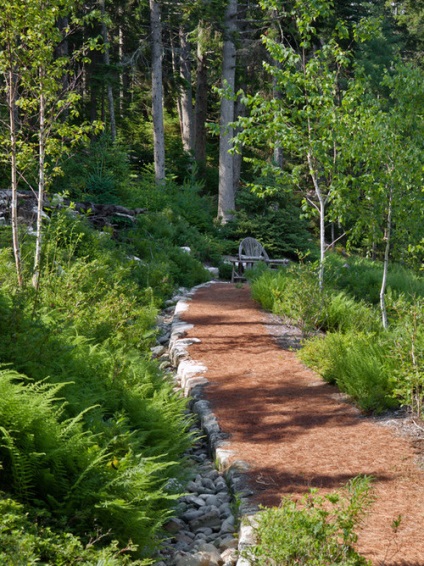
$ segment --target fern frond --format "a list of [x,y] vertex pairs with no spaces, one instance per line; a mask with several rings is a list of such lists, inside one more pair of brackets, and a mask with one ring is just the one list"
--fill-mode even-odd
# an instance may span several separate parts
[[28,500],[33,493],[34,483],[34,472],[32,463],[28,455],[22,453],[16,445],[12,436],[5,428],[0,426],[0,433],[4,436],[0,446],[6,448],[10,456],[13,486],[16,493],[21,500]]

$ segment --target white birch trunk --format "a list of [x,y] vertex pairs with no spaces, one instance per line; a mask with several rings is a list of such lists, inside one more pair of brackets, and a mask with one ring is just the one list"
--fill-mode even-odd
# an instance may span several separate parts
[[16,81],[14,73],[11,68],[8,73],[8,78],[7,82],[8,94],[9,118],[11,153],[11,192],[12,190],[11,207],[12,241],[18,285],[21,289],[23,285],[22,266],[19,240],[18,229],[17,198],[18,187],[17,172],[17,152],[16,129]]
[[325,243],[325,203],[321,194],[319,198],[320,220],[320,253],[319,276],[319,288],[322,293],[324,286],[324,277],[325,255],[326,248]]
[[388,268],[389,264],[390,250],[391,240],[392,218],[393,194],[393,189],[391,186],[389,193],[389,197],[387,217],[386,230],[386,242],[383,265],[383,271],[382,282],[380,292],[380,306],[382,321],[383,328],[386,329],[388,328],[388,321],[386,305],[385,300],[385,295],[387,283]]
[[314,162],[311,154],[308,153],[307,157],[310,175],[313,182],[316,197],[318,201],[318,205],[310,201],[313,206],[318,210],[319,214],[320,238],[320,251],[319,278],[319,288],[322,293],[324,287],[324,277],[325,255],[326,250],[325,239],[325,211],[327,199],[322,193],[317,175],[314,166]]
[[[234,200],[240,185],[240,183],[242,164],[243,158],[241,150],[233,155],[233,188]],[[234,109],[234,118],[237,119],[246,115],[246,106],[241,102],[241,98],[239,96],[235,102]],[[238,134],[239,130],[237,127],[233,133],[234,136]],[[242,85],[243,90],[247,90],[246,89],[245,85]]]
[[152,35],[152,111],[153,125],[155,178],[157,183],[161,183],[165,178],[165,144],[164,131],[163,108],[162,60],[163,55],[162,40],[162,27],[160,5],[156,0],[150,0],[151,29]]
[[39,290],[42,243],[42,231],[43,209],[45,186],[45,150],[46,146],[45,133],[45,97],[43,91],[44,73],[44,69],[40,69],[40,87],[39,110],[39,161],[38,165],[39,169],[38,174],[38,200],[37,213],[36,236],[36,247],[34,261],[34,266],[32,282],[34,289]]
[[[230,152],[233,146],[232,140],[233,136],[233,129],[229,126],[234,120],[234,101],[223,95],[221,103],[219,159],[219,179],[218,202],[218,217],[224,224],[232,219],[235,206],[234,181],[234,157]],[[237,0],[228,0],[227,8],[225,12],[222,78],[223,88],[230,91],[230,93],[235,93],[236,49],[234,41],[234,37],[237,30]]]

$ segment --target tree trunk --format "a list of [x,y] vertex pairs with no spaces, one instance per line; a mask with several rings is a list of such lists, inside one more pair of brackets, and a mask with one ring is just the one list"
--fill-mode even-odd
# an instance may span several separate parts
[[119,39],[118,42],[119,67],[119,115],[122,121],[124,117],[124,35],[122,26],[120,24],[118,34]]
[[[102,17],[102,33],[104,48],[104,63],[106,67],[108,75],[110,71],[110,56],[108,34],[108,30],[105,19],[105,0],[100,0],[100,5]],[[108,76],[107,81],[107,94],[109,110],[110,130],[112,142],[115,142],[117,134],[116,128],[116,124],[114,104],[114,98],[112,85]]]
[[309,171],[314,187],[315,194],[318,202],[317,204],[308,199],[311,204],[318,210],[319,214],[320,238],[320,258],[318,278],[320,291],[322,292],[324,288],[324,277],[325,255],[326,250],[325,239],[325,211],[327,199],[322,192],[319,182],[319,180],[314,167],[314,161],[310,152],[308,152],[307,157]]
[[38,174],[38,198],[37,217],[36,240],[36,248],[34,262],[34,269],[32,281],[33,286],[37,291],[39,288],[41,259],[42,241],[42,231],[43,209],[45,186],[45,152],[46,148],[45,129],[45,96],[43,91],[44,87],[44,69],[40,69],[40,87],[39,110],[39,161],[38,165],[39,169]]
[[[233,166],[233,186],[234,200],[240,185],[241,172],[243,157],[241,151],[234,154],[233,157],[234,161]],[[246,114],[246,106],[241,103],[241,99],[239,96],[235,102],[234,113],[234,118],[244,117]],[[240,131],[239,128],[236,128],[233,133],[234,137]],[[241,88],[246,91],[246,85],[242,84]]]
[[223,89],[229,92],[229,96],[223,95],[221,102],[219,159],[219,174],[218,217],[224,224],[232,219],[235,206],[234,181],[234,156],[230,152],[233,146],[232,140],[233,136],[233,129],[230,125],[234,120],[234,102],[231,97],[235,90],[236,53],[235,38],[235,34],[237,30],[237,0],[228,0],[227,8],[225,12],[222,77]]
[[152,112],[153,124],[155,177],[157,182],[160,183],[165,179],[165,144],[164,131],[163,108],[162,60],[163,55],[162,40],[162,27],[160,7],[159,3],[155,0],[150,0],[151,29],[152,35]]
[[206,129],[208,94],[207,69],[207,56],[204,47],[204,32],[202,21],[199,25],[197,48],[196,89],[194,139],[194,149],[196,162],[202,169],[206,163]]
[[[68,58],[69,54],[69,44],[66,30],[69,24],[69,19],[66,15],[58,18],[58,27],[64,37],[57,49],[57,53],[58,57],[63,57]],[[69,77],[67,72],[65,71],[62,77],[62,88],[63,92],[67,92],[69,89]],[[64,109],[61,119],[66,120],[69,115],[69,109]]]
[[17,175],[17,151],[16,128],[16,114],[17,110],[16,105],[16,78],[12,68],[10,68],[8,73],[7,82],[8,95],[9,117],[10,138],[11,152],[11,192],[12,190],[11,209],[12,239],[18,285],[21,289],[23,285],[22,266],[19,241],[18,228],[17,199],[18,184]]
[[319,288],[322,293],[324,286],[324,277],[325,255],[326,248],[325,243],[325,204],[324,200],[321,195],[319,198],[320,222],[320,253],[319,276]]
[[173,76],[175,77],[176,84],[177,96],[176,102],[180,128],[180,132],[182,143],[184,135],[183,130],[183,118],[182,99],[180,95],[180,87],[179,83],[180,71],[180,60],[179,51],[175,43],[173,30],[171,28],[169,36],[171,52],[171,56]]
[[189,152],[193,151],[194,147],[194,118],[192,94],[191,73],[190,50],[187,40],[187,34],[181,25],[179,30],[180,50],[179,64],[180,72],[180,79],[182,84],[179,96],[181,97],[181,110],[182,140],[184,151]]
[[385,294],[386,290],[389,261],[391,240],[392,218],[393,190],[391,186],[389,193],[388,210],[387,214],[386,233],[386,243],[384,255],[383,267],[383,271],[382,282],[380,292],[380,305],[382,320],[382,324],[384,329],[388,329],[388,321],[386,305],[385,300]]

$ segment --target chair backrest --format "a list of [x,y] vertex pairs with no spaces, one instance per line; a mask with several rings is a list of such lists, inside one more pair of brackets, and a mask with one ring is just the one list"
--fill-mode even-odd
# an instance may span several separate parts
[[269,257],[263,246],[255,238],[247,237],[241,241],[239,247],[239,259],[248,258],[261,258],[269,260]]

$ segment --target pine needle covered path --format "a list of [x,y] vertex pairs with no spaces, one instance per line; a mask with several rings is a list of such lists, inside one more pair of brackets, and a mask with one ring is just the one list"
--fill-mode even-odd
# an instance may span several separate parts
[[[336,388],[327,384],[298,360],[294,352],[283,348],[269,332],[270,316],[260,310],[251,298],[247,285],[241,288],[232,284],[218,283],[197,290],[182,318],[195,326],[188,333],[189,337],[198,337],[202,342],[191,345],[189,351],[191,358],[207,366],[206,376],[209,382],[202,394],[210,403],[223,432],[229,434],[230,449],[234,452],[234,460],[243,460],[249,464],[249,479],[254,501],[267,505],[278,505],[282,496],[303,494],[311,488],[329,490],[338,488],[357,475],[366,474],[375,477],[373,492],[375,499],[359,534],[358,550],[376,565],[393,566],[424,566],[424,473],[417,464],[417,449],[408,437],[399,435],[396,430],[362,414],[342,397]],[[401,523],[396,530],[392,524],[401,516]]]

